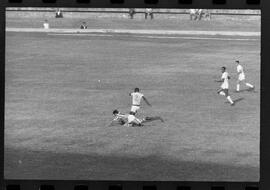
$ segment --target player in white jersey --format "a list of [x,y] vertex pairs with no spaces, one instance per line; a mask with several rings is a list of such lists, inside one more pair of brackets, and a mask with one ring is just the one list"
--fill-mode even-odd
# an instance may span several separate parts
[[119,110],[115,110],[113,111],[114,119],[112,121],[109,125],[110,126],[121,125],[125,125],[123,124],[127,123],[128,119],[128,114],[123,114],[118,111]]
[[143,126],[143,123],[149,122],[157,120],[161,120],[159,121],[163,122],[165,121],[159,116],[151,117],[146,117],[142,119],[137,119],[139,118],[135,117],[135,112],[133,112],[131,111],[128,116],[128,120],[126,124],[127,127],[142,126]]
[[140,109],[140,105],[142,98],[145,101],[148,106],[152,106],[151,105],[142,93],[138,92],[140,91],[139,88],[135,88],[134,90],[135,91],[129,94],[132,98],[132,101],[131,112],[138,113],[136,112]]
[[217,93],[221,95],[226,96],[227,100],[229,101],[231,105],[234,105],[234,103],[229,94],[229,81],[230,77],[228,73],[227,71],[226,73],[226,67],[222,67],[221,69],[222,75],[220,80],[216,80],[216,82],[221,82],[222,84],[221,83],[221,88],[219,89]]
[[245,82],[245,74],[243,68],[243,67],[238,60],[235,61],[237,65],[238,81],[237,79],[236,91],[239,92],[240,90],[240,85],[241,83],[245,83],[245,85],[249,87],[249,89],[253,90],[255,89],[254,85],[253,85],[249,83]]

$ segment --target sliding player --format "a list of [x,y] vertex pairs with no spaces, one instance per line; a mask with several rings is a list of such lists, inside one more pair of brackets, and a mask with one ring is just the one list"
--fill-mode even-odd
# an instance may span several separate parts
[[142,93],[138,92],[140,91],[139,88],[135,88],[134,91],[135,92],[133,92],[128,95],[132,96],[132,101],[131,112],[138,113],[136,112],[140,109],[140,105],[142,98],[145,101],[148,106],[152,106],[151,105]]
[[237,79],[236,91],[239,92],[240,90],[240,85],[241,83],[245,83],[246,86],[249,87],[250,90],[254,90],[255,89],[254,85],[253,85],[249,83],[245,82],[245,76],[244,72],[243,67],[238,60],[235,61],[237,65],[238,81]]
[[127,123],[128,119],[128,114],[123,114],[118,111],[119,110],[114,110],[113,113],[114,117],[113,121],[108,125],[110,126],[121,125],[125,125],[123,124]]
[[149,122],[157,120],[161,120],[159,121],[163,122],[165,121],[159,116],[151,117],[146,117],[142,119],[139,119],[135,117],[135,112],[132,112],[132,110],[128,116],[128,120],[126,124],[127,127],[142,126],[143,126],[143,123]]
[[216,80],[216,82],[222,82],[221,87],[220,91],[219,89],[217,93],[221,95],[226,96],[227,100],[229,101],[231,105],[234,105],[234,103],[229,94],[229,80],[230,78],[228,72],[226,72],[226,67],[222,67],[221,69],[222,75],[220,80]]

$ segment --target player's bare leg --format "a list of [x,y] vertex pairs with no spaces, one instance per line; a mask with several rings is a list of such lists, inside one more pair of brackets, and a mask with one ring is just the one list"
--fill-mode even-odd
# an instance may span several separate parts
[[238,93],[240,90],[240,84],[243,83],[251,90],[254,90],[255,89],[254,85],[253,85],[249,83],[244,81],[239,81],[238,79],[236,90]]
[[249,86],[249,89],[253,90],[255,88],[254,85],[251,84],[246,82],[245,84],[248,88]]
[[229,95],[226,97],[228,101],[229,101],[232,106],[235,104]]
[[226,95],[225,92],[221,89],[217,91],[218,94],[224,96]]
[[238,79],[236,87],[236,91],[239,92],[240,90],[240,81]]
[[231,106],[233,106],[235,104],[231,98],[229,94],[229,90],[227,89],[225,89],[224,92],[228,101],[230,102]]
[[217,93],[223,96],[226,96],[226,99],[229,101],[232,106],[235,104],[233,100],[231,98],[228,92],[228,91],[221,89],[220,90],[219,89]]
[[157,116],[153,117],[145,117],[143,120],[144,124],[146,122],[156,121],[154,120],[161,120],[159,121],[164,122],[164,121],[160,116]]

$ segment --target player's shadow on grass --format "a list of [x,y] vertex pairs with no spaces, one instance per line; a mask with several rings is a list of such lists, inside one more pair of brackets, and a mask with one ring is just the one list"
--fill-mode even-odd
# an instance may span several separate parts
[[235,90],[234,92],[237,93],[246,92],[250,92],[257,93],[257,91],[253,89],[247,88],[246,89],[242,89],[238,91]]
[[[242,98],[238,98],[234,100],[233,100],[235,104],[245,99],[241,97]],[[228,101],[226,102],[224,103],[231,103]]]

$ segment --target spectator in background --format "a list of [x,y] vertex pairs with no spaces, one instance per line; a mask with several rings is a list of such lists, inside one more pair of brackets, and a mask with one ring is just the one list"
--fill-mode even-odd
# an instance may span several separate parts
[[129,15],[130,19],[134,19],[133,18],[135,14],[135,9],[134,8],[130,8],[129,11]]
[[152,8],[146,8],[145,13],[145,19],[147,19],[148,15],[151,17],[152,20],[154,17]]
[[[196,20],[197,18],[196,9],[190,9],[189,14],[190,12],[190,20]],[[193,17],[194,17],[194,18],[193,19]]]
[[197,15],[197,19],[200,20],[201,20],[203,13],[202,9],[197,9],[196,13]]
[[57,9],[56,13],[55,18],[63,18],[63,15],[61,10],[59,9]]
[[211,19],[211,15],[209,10],[205,9],[206,10],[200,9],[190,9],[190,20],[201,20],[203,18],[209,19],[210,20]]
[[211,13],[207,8],[203,13],[203,17],[207,19],[207,20],[211,20]]
[[86,22],[82,22],[81,27],[80,25],[80,29],[87,29],[87,25]]
[[49,24],[47,19],[46,19],[43,24],[44,29],[49,29]]

